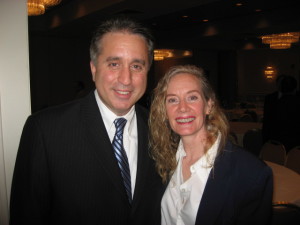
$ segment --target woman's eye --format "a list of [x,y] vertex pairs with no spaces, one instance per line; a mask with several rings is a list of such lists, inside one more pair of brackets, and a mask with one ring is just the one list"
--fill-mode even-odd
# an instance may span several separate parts
[[175,103],[176,103],[179,101],[175,98],[168,98],[167,101],[167,103],[172,103],[170,104]]
[[198,96],[194,95],[190,96],[188,98],[189,101],[196,101],[198,98]]

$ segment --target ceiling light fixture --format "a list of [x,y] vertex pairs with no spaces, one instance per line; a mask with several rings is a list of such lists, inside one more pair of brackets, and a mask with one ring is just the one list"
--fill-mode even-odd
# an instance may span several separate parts
[[261,37],[262,39],[262,43],[267,44],[269,44],[271,49],[287,49],[291,47],[291,44],[299,41],[300,32],[287,32],[289,33],[285,33],[266,35]]
[[47,7],[51,7],[59,4],[62,0],[27,0],[27,4],[28,14],[30,16],[35,16],[44,14]]
[[44,0],[44,3],[46,7],[51,7],[57,5],[61,3],[61,0]]
[[43,3],[43,0],[29,0],[27,1],[28,15],[30,16],[34,16],[44,14],[45,10],[45,7]]

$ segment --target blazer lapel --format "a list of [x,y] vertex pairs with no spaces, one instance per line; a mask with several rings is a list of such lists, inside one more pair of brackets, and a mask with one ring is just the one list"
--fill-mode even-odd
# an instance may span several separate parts
[[200,205],[198,211],[196,220],[196,224],[207,225],[215,224],[215,220],[217,219],[219,214],[224,206],[226,199],[228,191],[230,191],[230,186],[232,177],[231,176],[231,169],[232,167],[230,163],[230,150],[225,147],[220,155],[216,158],[214,166],[211,172],[204,191]]
[[[82,106],[82,118],[87,139],[90,144],[91,148],[90,150],[94,153],[96,159],[99,160],[99,166],[101,166],[103,171],[107,174],[111,182],[115,185],[116,189],[120,192],[124,199],[124,201],[128,201],[123,182],[117,162],[114,155],[112,146],[99,110],[94,94],[93,92],[87,96]],[[98,174],[101,176],[101,173]]]

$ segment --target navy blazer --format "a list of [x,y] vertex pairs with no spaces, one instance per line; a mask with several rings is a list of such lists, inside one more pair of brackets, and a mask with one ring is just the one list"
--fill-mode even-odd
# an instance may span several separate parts
[[160,204],[162,189],[161,180],[155,170],[154,162],[149,158],[148,139],[148,112],[143,108],[136,105],[138,136],[138,158],[135,190],[132,205],[129,204],[118,165],[114,155],[112,146],[106,130],[93,92],[82,99],[60,106],[47,109],[29,117],[25,124],[21,139],[14,172],[11,194],[10,211],[10,225],[34,224],[73,225],[98,225],[102,224],[121,225],[136,225],[147,224],[151,225],[160,224]]
[[209,176],[198,210],[196,221],[196,225],[229,225],[233,224],[238,225],[262,225],[269,224],[271,219],[272,209],[273,181],[272,170],[262,161],[252,154],[228,142],[220,155],[217,156],[214,166]]

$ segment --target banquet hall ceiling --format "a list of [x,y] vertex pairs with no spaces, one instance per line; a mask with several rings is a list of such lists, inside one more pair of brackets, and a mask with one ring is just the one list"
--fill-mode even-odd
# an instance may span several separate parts
[[[170,48],[175,47],[190,48],[194,47],[205,48],[232,49],[230,48],[245,48],[249,42],[252,46],[269,47],[261,44],[260,36],[265,34],[300,31],[300,9],[296,0],[186,0],[116,0],[62,0],[61,4],[48,10],[45,14],[41,16],[29,17],[29,31],[34,34],[67,37],[90,37],[91,32],[98,23],[102,20],[113,15],[124,14],[141,20],[149,26],[154,32],[159,47]],[[299,48],[299,42],[292,47]],[[243,3],[238,7],[236,3]],[[208,20],[206,23],[202,20]]]

